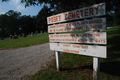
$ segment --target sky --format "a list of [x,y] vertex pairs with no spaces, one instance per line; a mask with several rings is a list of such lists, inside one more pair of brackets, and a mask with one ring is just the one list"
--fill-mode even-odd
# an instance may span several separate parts
[[0,14],[4,14],[10,10],[15,10],[13,11],[21,12],[21,15],[27,15],[36,16],[43,6],[43,4],[40,6],[41,5],[37,6],[30,6],[25,8],[25,4],[22,4],[20,1],[22,0],[10,0],[7,2],[3,2],[0,0]]

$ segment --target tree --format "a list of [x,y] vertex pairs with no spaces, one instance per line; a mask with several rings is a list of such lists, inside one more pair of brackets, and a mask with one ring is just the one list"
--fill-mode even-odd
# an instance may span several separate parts
[[29,15],[30,16],[23,15],[22,17],[21,15],[20,21],[21,23],[20,28],[20,32],[23,33],[28,34],[32,32],[35,32],[35,28],[33,18]]
[[[78,0],[80,1],[76,0],[21,0],[21,3],[25,3],[25,7],[33,6],[42,4],[43,3],[51,5],[50,6],[50,8],[55,9],[59,12],[58,13],[67,11],[80,8],[83,7],[84,7],[95,4],[96,2],[96,4],[99,3],[106,2],[107,7],[107,11],[115,10],[113,11],[117,12],[120,11],[120,4],[119,6],[120,0]],[[1,0],[4,1],[10,1],[8,0]]]
[[116,15],[115,13],[113,18],[114,20],[114,25],[120,25],[120,12],[117,12]]
[[39,27],[39,29],[43,31],[47,31],[48,26],[47,25],[47,17],[51,15],[52,13],[49,8],[45,5],[44,5],[42,9],[40,11],[37,16],[37,23]]
[[16,12],[12,10],[9,11],[2,15],[0,15],[0,26],[2,34],[1,36],[7,36],[17,34],[19,33],[19,20],[21,13],[20,12]]
[[34,32],[39,29],[37,25],[37,16],[35,16],[31,17],[30,15],[28,16],[25,15],[21,16],[21,13],[16,11],[10,10],[4,14],[0,15],[0,36],[8,37],[10,35],[18,35],[22,33],[28,34],[32,32]]
[[5,37],[3,36],[8,36],[9,32],[6,31],[7,27],[8,27],[7,23],[8,19],[8,16],[6,15],[0,15],[0,27],[1,31],[0,32],[0,36]]
[[2,0],[2,2],[6,1],[6,2],[10,0]]
[[8,23],[9,27],[8,25],[7,29],[7,31],[8,29],[10,34],[8,35],[13,34],[11,35],[19,34],[19,24],[20,26],[19,20],[21,13],[16,11],[11,10],[5,13],[8,17]]
[[[76,0],[21,0],[22,3],[25,3],[25,7],[33,6],[42,4],[43,3],[51,5],[50,6],[51,11],[55,12],[53,13],[55,14],[68,11],[84,7],[92,5],[96,3],[96,4],[99,3],[105,2],[106,4],[106,10],[107,12],[105,13],[108,13],[112,11],[114,11],[116,15],[117,16],[119,17],[118,13],[119,15],[120,12],[120,4],[119,6],[120,0],[78,0],[80,1]],[[9,1],[7,0],[1,0],[4,1]]]

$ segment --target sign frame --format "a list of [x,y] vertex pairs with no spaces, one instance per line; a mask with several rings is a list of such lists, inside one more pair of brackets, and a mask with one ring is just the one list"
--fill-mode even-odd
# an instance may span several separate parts
[[106,52],[106,46],[97,46],[93,45],[95,46],[89,45],[85,45],[71,44],[70,44],[56,43],[50,43],[50,50],[52,50],[64,52],[76,54],[84,55],[88,56],[99,57],[106,58],[107,57]]
[[100,33],[102,32],[96,32],[98,33],[74,33],[60,34],[50,34],[49,37],[49,41],[52,42],[59,42],[72,43],[85,43],[98,44],[107,44],[107,33],[105,32]]
[[[55,26],[55,23],[59,23],[60,24],[61,22],[65,22],[75,20],[88,18],[92,17],[97,18],[95,17],[99,16],[97,17],[102,16],[106,14],[106,4],[104,3],[98,3],[100,4],[95,4],[91,6],[78,9],[66,12],[51,16],[47,17],[47,21],[48,25],[50,24],[54,24]],[[93,70],[94,68],[93,73],[93,80],[99,80],[99,74],[100,64],[100,60],[99,56],[93,56]],[[60,53],[59,51],[55,51],[56,57],[57,72],[58,71],[59,71],[61,67],[60,57]],[[91,27],[88,27],[89,30],[93,30],[94,33],[94,30],[97,30],[97,32],[100,32],[101,29],[104,30],[106,29],[106,21],[104,22],[105,24],[104,29],[102,28],[97,29],[95,28],[91,29]],[[106,53],[102,55],[105,55],[104,58],[107,58],[107,54],[106,50],[107,52],[106,46],[101,46],[95,45],[93,46],[104,47],[104,52]],[[48,33],[55,33],[54,34],[57,32],[53,30],[52,32],[51,32],[48,30]],[[81,27],[78,31],[79,31],[80,30],[82,31],[86,29],[81,29]],[[77,30],[76,29],[78,28],[78,27],[74,29],[76,30],[72,30],[74,31],[77,31]],[[94,27],[97,27],[95,26],[97,25],[93,24]],[[99,27],[104,27],[100,25],[99,25]],[[48,26],[48,29],[49,29],[50,26]],[[67,32],[71,32],[69,31],[64,31]],[[55,43],[55,44],[59,44],[57,43],[59,42]],[[63,30],[62,32],[64,32]],[[52,44],[51,42],[50,44]]]
[[74,20],[87,18],[96,16],[100,16],[105,15],[106,9],[105,3],[98,3],[100,4],[96,4],[91,6],[78,9],[66,12],[51,16],[47,17],[47,22],[48,24],[52,24],[62,22]]
[[68,32],[79,31],[92,30],[105,30],[106,28],[106,18],[95,18],[87,20],[86,19],[82,21],[78,21],[66,23],[53,25],[48,26],[48,33],[62,32]]

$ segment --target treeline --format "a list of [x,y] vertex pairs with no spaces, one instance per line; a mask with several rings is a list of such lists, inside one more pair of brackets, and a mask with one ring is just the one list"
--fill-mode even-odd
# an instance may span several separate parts
[[4,14],[0,15],[0,37],[9,37],[11,35],[17,35],[21,34],[25,33],[23,34],[28,34],[32,32],[35,33],[36,31],[40,33],[41,31],[43,32],[47,32],[47,26],[48,28],[47,23],[47,15],[48,17],[51,13],[50,9],[46,6],[45,6],[39,11],[38,15],[34,16],[30,16],[29,14],[29,16],[23,15],[20,14],[22,13],[15,11],[11,10],[7,12]]
[[[42,32],[47,31],[47,26],[48,28],[47,21],[47,17],[53,15],[64,12],[77,9],[93,5],[94,4],[105,2],[106,4],[106,9],[107,25],[109,26],[116,25],[120,25],[120,4],[119,6],[120,0],[78,0],[80,1],[76,0],[21,0],[22,3],[25,3],[25,7],[33,6],[37,5],[37,6],[44,3],[45,4],[44,7],[39,11],[38,15],[34,16],[27,16],[25,15],[23,16],[22,17],[20,12],[18,12],[11,10],[4,14],[5,15],[0,15],[0,36],[7,36],[17,34],[17,35],[22,33],[29,34],[30,32],[34,32],[36,31],[40,32],[42,29]],[[3,0],[1,1],[6,1],[6,2],[10,0]],[[49,3],[49,7],[45,5],[48,5]]]

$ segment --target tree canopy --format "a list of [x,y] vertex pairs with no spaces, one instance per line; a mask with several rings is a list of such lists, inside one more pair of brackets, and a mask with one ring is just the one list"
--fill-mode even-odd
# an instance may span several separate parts
[[[27,7],[32,6],[39,5],[43,3],[51,5],[50,6],[50,8],[53,12],[55,14],[64,12],[76,9],[88,6],[95,4],[101,3],[104,2],[106,3],[106,10],[107,16],[106,14],[107,18],[107,19],[110,23],[110,20],[112,20],[114,19],[115,22],[113,23],[117,25],[118,24],[120,24],[119,22],[120,16],[119,18],[120,10],[120,4],[119,6],[120,0],[21,0],[22,3],[25,3],[26,8]],[[113,11],[114,12],[114,16],[111,16],[115,18],[112,19],[110,17],[110,12]]]
[[10,35],[16,35],[14,34],[18,35],[22,33],[29,34],[31,32],[35,32],[37,29],[37,24],[36,26],[37,20],[38,19],[30,16],[26,16],[26,15],[21,16],[21,13],[16,11],[10,10],[4,14],[0,15],[0,36],[2,36],[6,37],[7,36],[8,37]]
[[[58,13],[71,10],[76,9],[83,7],[84,7],[95,4],[96,2],[96,4],[99,3],[105,2],[106,4],[107,11],[112,11],[119,12],[120,10],[120,4],[119,6],[120,0],[78,0],[80,1],[76,0],[21,0],[21,3],[25,3],[25,7],[33,6],[38,5],[36,6],[43,4],[41,3],[49,4],[51,9],[56,10],[57,10],[57,14]],[[6,1],[6,2],[10,0],[3,0],[1,1]]]
[[[119,6],[120,0],[78,0],[80,1],[76,0],[21,0],[21,3],[25,3],[25,7],[33,6],[37,6],[43,4],[44,2],[44,6],[43,7],[36,16],[30,17],[32,16],[27,16],[25,15],[21,16],[21,13],[16,11],[11,10],[7,12],[3,15],[0,15],[0,36],[5,36],[16,34],[24,33],[29,34],[27,33],[38,31],[36,30],[41,31],[41,30],[43,31],[47,31],[47,17],[52,15],[68,11],[81,8],[95,4],[105,2],[106,4],[106,11],[107,23],[109,24],[120,25],[120,4]],[[2,2],[6,2],[10,0],[1,0]],[[49,8],[48,6],[49,3]]]

